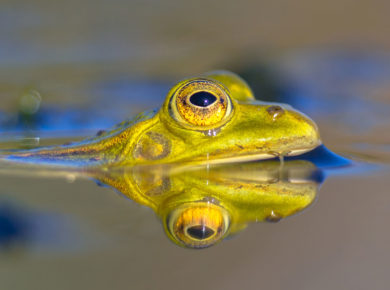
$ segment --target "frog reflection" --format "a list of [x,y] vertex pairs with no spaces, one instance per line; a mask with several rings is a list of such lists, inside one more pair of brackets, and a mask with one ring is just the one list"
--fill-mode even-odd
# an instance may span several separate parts
[[101,183],[108,185],[114,188],[136,202],[152,208],[161,220],[166,234],[172,241],[181,246],[191,248],[206,248],[244,229],[248,223],[265,221],[275,222],[301,211],[311,204],[316,196],[321,179],[321,172],[309,161],[298,160],[285,162],[283,166],[279,161],[269,161],[263,162],[201,167],[182,169],[171,167],[134,167],[126,171],[122,169],[117,171],[89,171],[88,175],[96,179]]

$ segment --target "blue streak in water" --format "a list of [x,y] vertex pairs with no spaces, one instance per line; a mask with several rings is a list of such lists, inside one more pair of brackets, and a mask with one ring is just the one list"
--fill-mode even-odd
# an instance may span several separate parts
[[334,153],[328,149],[322,144],[313,150],[304,154],[298,156],[286,157],[285,160],[306,160],[311,162],[317,166],[317,167],[322,169],[337,168],[350,166],[352,165],[352,161],[348,159]]

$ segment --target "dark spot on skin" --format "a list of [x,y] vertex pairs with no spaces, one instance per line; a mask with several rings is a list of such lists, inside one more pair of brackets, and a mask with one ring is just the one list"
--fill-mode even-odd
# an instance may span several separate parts
[[193,94],[189,99],[189,101],[194,105],[201,107],[207,107],[214,103],[217,99],[214,95],[208,92],[203,91]]
[[202,240],[206,239],[210,237],[214,234],[214,231],[210,228],[206,226],[202,225],[198,225],[190,227],[187,230],[187,234],[193,238],[195,239]]
[[104,134],[106,131],[104,130],[99,130],[96,134],[96,136],[100,136]]
[[243,149],[245,148],[241,145],[237,144],[235,144],[238,148]]
[[275,223],[280,221],[282,218],[283,217],[279,215],[273,211],[271,211],[270,215],[264,219],[268,222]]
[[274,106],[271,106],[266,109],[268,113],[272,116],[273,120],[277,119],[278,118],[282,115],[284,114],[284,112],[283,108],[277,105],[272,105]]

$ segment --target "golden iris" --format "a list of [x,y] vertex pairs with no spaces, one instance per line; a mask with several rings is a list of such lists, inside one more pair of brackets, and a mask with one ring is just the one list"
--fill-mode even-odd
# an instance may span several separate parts
[[208,247],[221,240],[227,231],[229,224],[229,216],[226,211],[222,207],[209,203],[193,203],[195,204],[185,206],[175,210],[170,214],[167,222],[169,230],[174,239],[186,247],[197,248],[203,248]]
[[195,79],[197,80],[192,80],[179,87],[172,98],[173,106],[171,106],[178,117],[180,121],[184,121],[191,125],[199,127],[208,127],[221,124],[230,114],[232,109],[231,101],[225,89],[220,85],[213,81],[205,79]]

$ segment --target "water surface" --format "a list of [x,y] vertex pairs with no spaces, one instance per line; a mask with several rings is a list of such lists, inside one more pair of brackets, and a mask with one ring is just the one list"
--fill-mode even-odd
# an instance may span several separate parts
[[[351,59],[342,54],[321,54],[310,57],[297,55],[279,63],[276,83],[281,89],[277,97],[290,103],[317,120],[325,146],[343,158],[324,151],[304,157],[313,162],[321,172],[320,189],[314,201],[308,208],[277,223],[262,222],[250,224],[248,228],[212,247],[201,250],[189,250],[172,243],[164,233],[162,223],[153,210],[118,194],[112,188],[97,185],[91,177],[54,170],[29,170],[5,167],[0,168],[1,197],[0,202],[0,219],[8,228],[0,238],[1,248],[0,276],[5,289],[23,289],[32,285],[55,289],[84,288],[105,289],[109,287],[143,289],[198,289],[202,287],[222,289],[257,289],[262,286],[269,289],[279,289],[294,285],[294,289],[363,289],[370,288],[385,289],[388,284],[389,245],[390,238],[385,221],[390,218],[389,173],[389,142],[388,138],[390,105],[386,95],[390,72],[385,69],[386,57],[358,55]],[[84,98],[61,105],[35,87],[25,89],[13,108],[3,107],[1,115],[2,149],[34,147],[38,145],[56,144],[94,134],[144,109],[160,106],[170,82],[149,79],[141,80],[116,76],[108,79],[90,79],[83,84],[68,85],[84,92]],[[30,98],[27,107],[19,104],[24,95]],[[41,95],[43,101],[36,105],[36,91]]]

